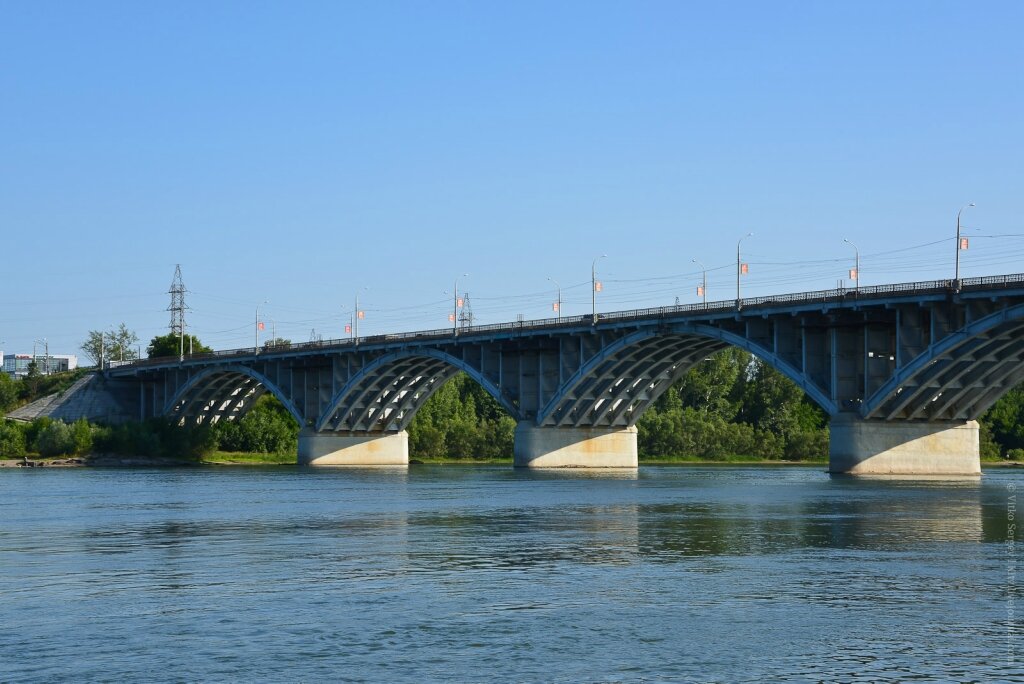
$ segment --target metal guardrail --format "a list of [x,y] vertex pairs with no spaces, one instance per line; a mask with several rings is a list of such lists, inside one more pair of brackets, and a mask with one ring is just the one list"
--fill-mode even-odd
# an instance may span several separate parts
[[[901,283],[863,287],[858,289],[835,289],[747,298],[738,301],[732,300],[636,309],[598,314],[598,323],[648,319],[681,314],[711,314],[754,308],[835,302],[845,302],[875,299],[893,295],[919,295],[1024,285],[1024,273],[961,279],[958,286],[954,279]],[[302,351],[351,348],[360,345],[435,339],[450,339],[454,336],[452,327],[428,330],[368,336],[356,339],[348,338],[289,344],[260,349],[258,355],[265,356]],[[459,328],[458,337],[475,337],[489,333],[509,331],[535,331],[553,328],[563,328],[593,324],[591,315],[574,316],[482,325]],[[254,356],[254,348],[249,347],[189,355],[188,361],[216,360],[223,357]],[[177,357],[162,357],[135,361],[108,362],[105,368],[144,367],[178,362]]]

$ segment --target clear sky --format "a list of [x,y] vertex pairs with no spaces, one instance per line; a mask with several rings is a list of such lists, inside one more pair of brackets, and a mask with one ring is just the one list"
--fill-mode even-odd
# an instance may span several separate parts
[[953,277],[956,213],[965,203],[964,232],[972,240],[962,259],[962,276],[1024,272],[1024,3],[1018,2],[278,2],[9,2],[0,5],[0,350],[30,352],[33,339],[49,339],[51,353],[75,353],[88,331],[126,323],[145,341],[168,330],[168,287],[179,262],[189,291],[189,328],[216,349],[252,345],[255,306],[267,299],[262,318],[292,341],[339,337],[360,288],[364,334],[446,327],[453,279],[461,275],[479,324],[549,316],[559,281],[566,315],[590,311],[590,263],[600,255],[598,309],[610,310],[697,301],[698,259],[708,266],[710,299],[734,298],[736,242],[745,232],[745,296],[832,288],[854,263],[850,239],[861,249],[862,285]]

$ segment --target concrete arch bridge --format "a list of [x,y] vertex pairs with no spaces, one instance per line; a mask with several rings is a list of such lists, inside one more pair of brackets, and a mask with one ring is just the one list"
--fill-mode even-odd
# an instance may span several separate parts
[[515,465],[538,467],[635,467],[637,463],[636,422],[653,401],[694,364],[730,345],[745,349],[788,376],[831,416],[831,471],[855,473],[978,473],[978,417],[1024,377],[1024,274],[949,281],[907,283],[848,290],[835,290],[645,309],[562,318],[327,341],[265,350],[250,348],[185,357],[139,361],[105,368],[106,381],[121,386],[120,396],[138,397],[124,410],[138,417],[171,416],[183,423],[238,419],[264,391],[276,396],[301,425],[298,462],[309,464],[407,464],[407,426],[423,403],[455,373],[464,371],[495,397],[516,420]]

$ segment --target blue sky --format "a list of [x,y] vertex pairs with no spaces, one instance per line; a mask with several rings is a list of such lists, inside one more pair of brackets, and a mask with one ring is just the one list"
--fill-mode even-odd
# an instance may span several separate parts
[[206,3],[8,2],[0,10],[0,222],[2,233],[0,347],[8,353],[30,351],[33,339],[48,338],[52,353],[75,353],[88,331],[126,323],[145,341],[168,330],[168,287],[179,262],[189,291],[189,327],[217,349],[251,345],[255,304],[268,299],[263,319],[292,341],[342,336],[355,292],[363,287],[364,334],[446,327],[452,281],[461,273],[479,323],[547,317],[555,294],[549,276],[562,284],[565,315],[590,311],[590,262],[600,254],[598,309],[611,310],[696,301],[697,257],[708,266],[710,299],[734,298],[735,241],[746,232],[744,295],[833,288],[854,261],[847,237],[861,248],[862,285],[952,277],[956,212],[962,205],[971,248],[961,256],[963,276],[1024,272],[1024,4],[1017,2],[591,2]]

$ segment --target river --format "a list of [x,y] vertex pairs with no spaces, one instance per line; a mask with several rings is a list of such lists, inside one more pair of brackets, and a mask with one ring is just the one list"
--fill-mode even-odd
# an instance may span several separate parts
[[1024,488],[1024,471],[988,470],[981,480],[907,482],[828,477],[819,467],[643,467],[637,472],[531,472],[502,467],[414,466],[406,469],[197,468],[193,469],[3,469],[0,479],[0,681],[747,682],[1024,681],[1024,600],[1017,577],[1021,556],[1015,499]]

